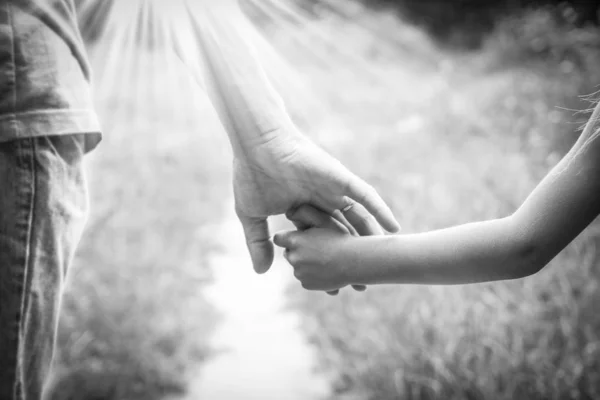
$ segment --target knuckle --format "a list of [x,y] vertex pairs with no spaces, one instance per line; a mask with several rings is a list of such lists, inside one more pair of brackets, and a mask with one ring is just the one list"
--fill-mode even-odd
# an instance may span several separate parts
[[269,240],[262,237],[250,237],[248,238],[247,239],[247,244],[250,246],[255,245],[259,245]]
[[363,212],[355,214],[356,217],[353,221],[354,224],[357,224],[365,226],[369,225],[372,219],[372,218],[369,214],[361,213]]
[[285,214],[286,218],[291,219],[294,217],[297,211],[297,209],[296,208],[292,208],[288,210],[287,210]]
[[300,217],[302,208],[304,207],[302,204],[301,206],[290,209],[286,212],[286,218],[291,219],[296,219]]
[[296,236],[290,236],[287,241],[291,248],[292,247],[296,247],[298,244],[298,240]]
[[349,193],[350,192],[355,188],[356,188],[357,183],[360,183],[360,179],[352,173],[353,172],[348,171],[339,182],[341,186],[345,193]]
[[[300,258],[298,254],[294,252],[290,253],[288,253],[287,259],[290,264],[295,265],[299,264],[300,262]],[[297,272],[298,270],[299,269],[294,270]]]

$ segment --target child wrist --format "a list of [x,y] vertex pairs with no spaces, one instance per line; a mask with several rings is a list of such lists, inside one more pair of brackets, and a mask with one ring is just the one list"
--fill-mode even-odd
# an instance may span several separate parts
[[359,260],[361,252],[357,251],[357,246],[361,238],[352,238],[338,253],[338,261],[341,266],[344,280],[348,285],[365,284]]

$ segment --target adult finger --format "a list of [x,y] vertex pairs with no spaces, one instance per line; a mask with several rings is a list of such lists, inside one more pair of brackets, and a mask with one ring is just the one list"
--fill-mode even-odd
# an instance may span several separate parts
[[311,225],[301,221],[294,220],[290,220],[295,227],[300,231],[303,231],[312,228],[312,226]]
[[346,209],[342,210],[342,213],[345,218],[354,228],[360,236],[381,235],[384,233],[381,227],[377,221],[369,212],[366,208],[359,203],[353,202],[355,203],[349,205]]
[[353,289],[356,291],[363,292],[367,290],[367,286],[363,285],[352,285]]
[[348,196],[364,206],[368,212],[372,214],[382,227],[389,232],[398,232],[401,228],[394,216],[391,210],[373,187],[369,185],[358,177],[354,177],[349,183],[347,189],[347,196]]
[[333,296],[337,296],[339,293],[339,288],[338,290],[330,291],[327,292],[328,295]]
[[348,221],[340,210],[337,209],[332,212],[332,217],[340,223],[347,229],[350,234],[354,236],[358,236],[358,232],[356,230],[349,221]]
[[253,218],[242,216],[238,216],[242,224],[248,249],[250,254],[254,269],[257,273],[262,274],[268,271],[273,262],[274,256],[274,250],[272,242],[270,240],[269,226],[267,220],[263,218]]

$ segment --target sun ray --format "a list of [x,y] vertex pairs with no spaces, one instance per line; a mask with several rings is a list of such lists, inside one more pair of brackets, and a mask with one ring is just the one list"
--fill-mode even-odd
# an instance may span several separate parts
[[[191,108],[182,95],[194,91],[206,93],[203,70],[206,66],[190,22],[201,24],[209,21],[201,14],[190,16],[185,6],[187,0],[78,0],[79,21],[91,37],[89,50],[93,62],[97,96],[109,104],[110,115],[104,119],[109,126],[113,120],[128,120],[132,130],[147,125],[160,115],[160,121],[182,121],[189,118]],[[316,17],[296,0],[243,0],[245,13],[222,13],[220,17],[240,32],[249,46],[253,46],[270,81],[283,98],[290,112],[310,126],[311,114],[327,112],[331,105],[324,88],[313,77],[330,73],[347,75],[353,79],[368,84],[384,85],[388,83],[378,69],[380,64],[372,63],[361,55],[364,51],[349,47],[348,34],[361,36],[369,46],[376,46],[379,52],[402,44],[402,38],[381,31],[383,27],[372,23],[376,18],[368,18],[371,12],[354,1],[320,0],[326,11]],[[235,0],[194,0],[193,5],[210,12],[228,7],[238,7]],[[118,106],[110,106],[111,100],[117,100]],[[190,80],[196,81],[198,85],[190,86]],[[342,26],[337,32],[332,26]]]

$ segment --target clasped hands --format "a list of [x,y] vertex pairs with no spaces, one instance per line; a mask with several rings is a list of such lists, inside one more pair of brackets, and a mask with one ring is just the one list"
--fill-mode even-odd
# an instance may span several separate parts
[[[274,135],[268,140],[254,145],[237,154],[234,160],[234,191],[236,212],[243,226],[247,244],[256,273],[265,273],[273,263],[274,249],[267,220],[269,216],[284,214],[298,227],[298,232],[287,232],[276,235],[274,239],[276,244],[286,249],[284,254],[295,269],[295,275],[307,289],[325,291],[335,295],[340,288],[349,284],[338,278],[344,275],[335,271],[330,263],[332,244],[354,235],[366,236],[383,234],[382,227],[389,232],[397,232],[400,228],[390,209],[373,188],[348,170],[342,164],[302,135]],[[336,273],[337,280],[326,277],[328,269]],[[364,290],[365,286],[353,286],[357,290]],[[303,245],[301,250],[297,245],[300,241]]]

